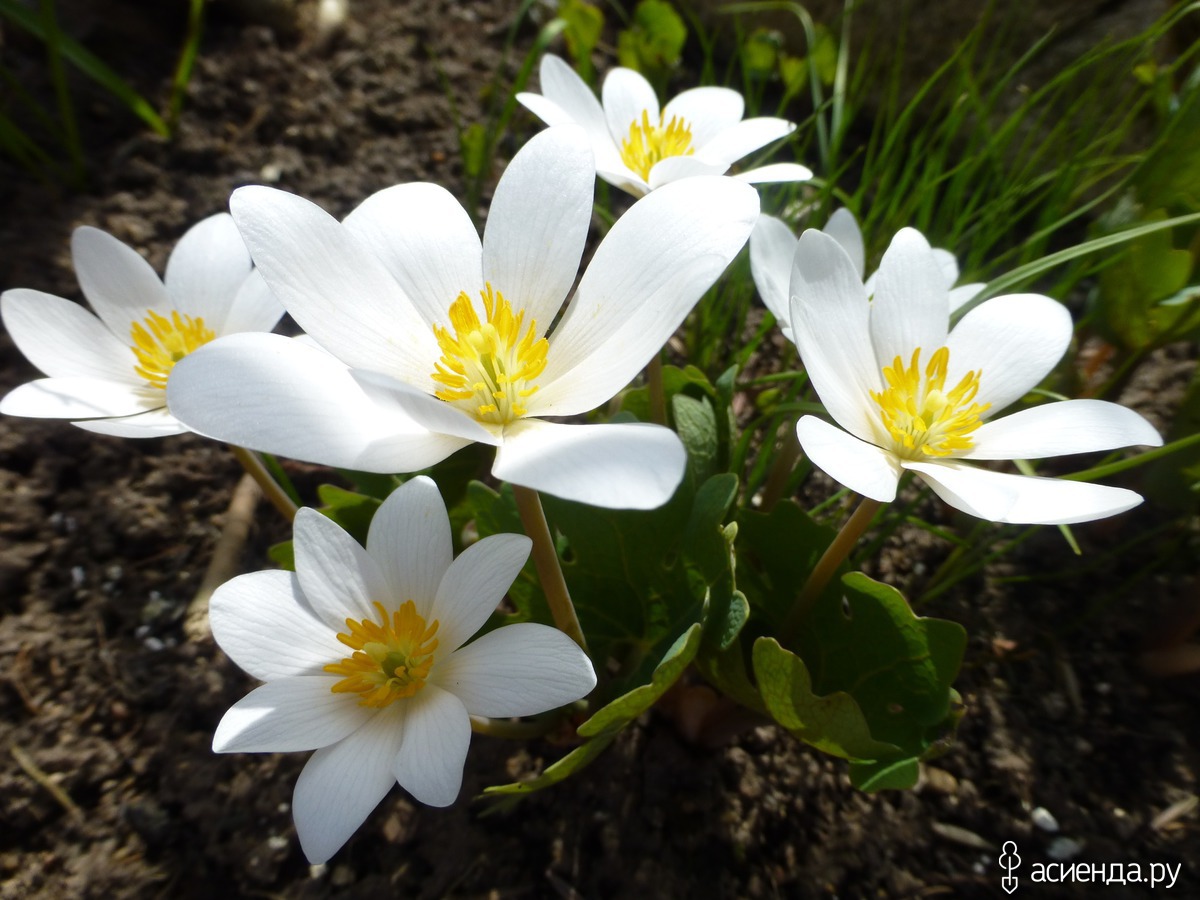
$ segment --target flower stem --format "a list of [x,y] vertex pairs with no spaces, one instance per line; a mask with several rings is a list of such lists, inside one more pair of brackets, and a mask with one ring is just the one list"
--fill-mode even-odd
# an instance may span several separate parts
[[788,481],[800,456],[801,449],[795,430],[794,424],[785,423],[782,429],[781,446],[774,460],[766,483],[763,489],[761,511],[765,513],[770,511],[782,497]]
[[287,521],[292,522],[299,508],[273,478],[257,454],[245,448],[234,445],[229,445],[234,455],[262,490],[264,494]]
[[847,557],[866,529],[882,503],[868,498],[863,498],[858,507],[847,521],[818,561],[792,607],[782,629],[781,635],[784,645],[791,643],[811,611],[812,607],[839,566]]
[[661,352],[653,357],[647,366],[647,383],[649,395],[651,421],[659,425],[667,426],[667,416]]
[[539,496],[536,490],[513,484],[514,497],[526,532],[533,542],[532,555],[544,593],[556,626],[587,652],[587,645],[565,582],[560,563]]

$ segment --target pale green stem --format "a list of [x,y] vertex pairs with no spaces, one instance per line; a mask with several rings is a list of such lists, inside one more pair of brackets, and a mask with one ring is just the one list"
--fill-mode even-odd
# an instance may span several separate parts
[[784,645],[791,643],[799,631],[815,603],[841,563],[846,559],[872,520],[882,502],[863,497],[858,507],[844,525],[817,563],[797,598],[784,624],[781,634]]
[[796,433],[794,423],[785,423],[783,427],[782,444],[774,460],[766,483],[763,489],[761,511],[765,513],[770,511],[782,497],[788,481],[800,456],[801,448]]
[[533,542],[532,555],[545,596],[556,626],[587,652],[587,644],[570,597],[552,536],[537,491],[513,484],[513,492],[521,519],[527,534]]
[[649,397],[651,421],[657,424],[667,426],[667,417],[661,352],[652,358],[647,368],[647,382]]
[[273,478],[257,454],[245,448],[234,445],[229,445],[234,455],[262,490],[264,494],[287,521],[292,522],[298,510],[297,506]]

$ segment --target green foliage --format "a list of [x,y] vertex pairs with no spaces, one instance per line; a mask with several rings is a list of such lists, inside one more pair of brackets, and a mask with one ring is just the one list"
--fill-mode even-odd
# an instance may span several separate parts
[[618,34],[618,60],[621,65],[639,71],[653,84],[660,95],[664,92],[667,79],[678,65],[687,36],[687,26],[672,5],[664,0],[640,0],[634,11],[631,25]]
[[604,23],[603,12],[596,6],[584,0],[560,0],[557,15],[566,23],[563,33],[567,48],[575,69],[584,80],[590,84],[595,81],[595,72],[591,56],[600,39]]
[[[381,499],[342,488],[332,484],[321,484],[317,490],[321,505],[316,509],[332,520],[361,544],[365,545],[371,520],[381,504]],[[295,558],[292,540],[273,545],[268,551],[268,557],[283,569],[295,570]]]
[[803,741],[852,762],[851,777],[857,787],[868,790],[913,786],[917,776],[917,762],[928,754],[940,752],[960,717],[957,696],[950,685],[960,669],[966,642],[966,631],[956,623],[915,616],[897,590],[854,572],[842,578],[840,596],[824,596],[806,622],[794,655],[770,638],[760,638],[753,647],[754,671],[764,703],[778,722]]

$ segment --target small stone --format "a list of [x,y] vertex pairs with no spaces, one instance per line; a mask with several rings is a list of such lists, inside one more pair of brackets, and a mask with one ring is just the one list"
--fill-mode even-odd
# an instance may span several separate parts
[[1056,819],[1048,810],[1043,807],[1038,807],[1033,809],[1030,815],[1031,820],[1035,826],[1043,831],[1050,833],[1057,833],[1059,830],[1059,825]]
[[1082,842],[1066,837],[1061,836],[1052,840],[1046,850],[1047,856],[1058,862],[1065,862],[1073,859],[1081,853],[1084,846]]

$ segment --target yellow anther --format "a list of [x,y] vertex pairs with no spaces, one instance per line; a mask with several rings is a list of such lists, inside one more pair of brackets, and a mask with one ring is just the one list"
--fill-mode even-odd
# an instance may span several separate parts
[[640,120],[636,119],[630,125],[628,138],[622,140],[621,157],[625,165],[647,182],[652,167],[664,158],[693,155],[691,128],[681,117],[673,116],[664,126],[663,113],[659,114],[657,126],[650,123],[647,111],[643,110]]
[[215,338],[215,333],[204,325],[203,318],[183,315],[173,310],[169,319],[149,309],[143,323],[134,322],[131,327],[131,348],[136,358],[135,372],[142,377],[154,388],[165,389],[168,377],[175,364],[182,358]]
[[355,651],[352,656],[336,663],[324,666],[324,672],[344,677],[330,688],[335,693],[358,693],[360,705],[376,708],[385,707],[397,699],[413,696],[423,687],[433,665],[438,642],[435,636],[439,626],[437,619],[428,625],[417,612],[413,600],[408,600],[389,617],[384,605],[374,602],[382,622],[346,620],[348,633],[338,633],[338,640]]
[[881,370],[887,386],[882,392],[871,392],[871,396],[879,408],[880,420],[887,435],[891,437],[896,452],[905,458],[944,457],[961,455],[973,446],[971,435],[981,424],[981,415],[991,407],[989,403],[980,404],[973,402],[979,390],[980,371],[969,371],[952,390],[945,389],[949,355],[948,348],[942,347],[933,353],[923,371],[920,365],[921,348],[915,350],[907,367],[899,356]]
[[527,413],[527,407],[517,401],[532,395],[539,388],[529,383],[545,370],[548,344],[544,337],[538,338],[537,322],[531,320],[523,335],[524,311],[515,314],[507,300],[488,283],[481,295],[487,321],[481,322],[467,292],[461,292],[449,309],[452,330],[434,325],[434,333],[443,355],[436,363],[432,378],[441,387],[435,392],[438,398],[455,404],[483,423],[506,424]]

